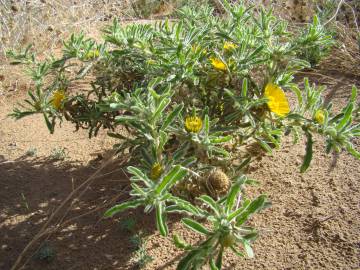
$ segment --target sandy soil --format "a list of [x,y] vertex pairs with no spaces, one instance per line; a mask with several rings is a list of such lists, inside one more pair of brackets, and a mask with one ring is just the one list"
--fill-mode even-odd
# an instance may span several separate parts
[[[293,146],[289,138],[285,138],[282,149],[253,163],[250,172],[251,176],[261,181],[260,187],[249,190],[250,194],[267,192],[274,206],[257,217],[251,222],[260,229],[261,235],[254,245],[256,259],[238,259],[228,252],[226,262],[226,269],[295,269],[360,269],[360,162],[345,153],[340,154],[334,167],[333,157],[325,155],[322,142],[316,143],[316,153],[310,171],[300,175],[299,170],[304,152],[304,144]],[[111,148],[113,142],[103,132],[97,138],[89,140],[85,131],[74,133],[72,127],[65,123],[62,129],[57,129],[54,135],[49,135],[41,116],[34,116],[16,122],[6,117],[15,103],[24,98],[24,92],[5,92],[0,102],[0,269],[8,270],[27,243],[31,240],[54,210],[69,193],[91,175],[103,162],[97,155]],[[48,262],[31,255],[36,253],[36,248],[31,249],[27,256],[28,262],[25,269],[132,269],[136,267],[131,236],[142,231],[146,237],[148,254],[155,258],[145,269],[175,269],[176,263],[182,253],[173,246],[170,239],[161,238],[154,228],[152,215],[146,217],[141,210],[125,213],[109,220],[101,219],[104,209],[96,209],[110,203],[113,199],[122,200],[126,198],[127,184],[126,176],[115,162],[98,177],[80,200],[75,201],[64,221],[73,218],[58,232],[50,235],[43,244],[54,252],[54,258]],[[350,85],[357,82],[348,78],[342,78],[342,86],[330,85],[325,95],[331,94],[335,107],[342,106],[350,94]],[[178,217],[172,217],[170,228],[187,240],[195,242],[198,238],[181,226]],[[63,162],[51,159],[51,151],[58,147],[66,147],[67,157]],[[121,223],[130,216],[137,222],[132,232],[122,229]],[[37,149],[36,155],[32,157],[25,153],[31,148]]]

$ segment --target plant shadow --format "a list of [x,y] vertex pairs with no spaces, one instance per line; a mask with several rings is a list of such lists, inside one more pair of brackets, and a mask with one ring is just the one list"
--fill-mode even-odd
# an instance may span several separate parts
[[[50,225],[62,224],[57,231],[43,237],[25,254],[23,262],[27,261],[25,269],[133,269],[131,259],[134,248],[130,238],[141,230],[144,237],[151,234],[156,230],[152,215],[143,215],[143,209],[138,209],[122,213],[111,219],[103,219],[103,212],[112,205],[128,198],[129,184],[128,177],[116,161],[101,171],[79,199],[77,198],[81,191],[57,215]],[[24,156],[13,161],[8,161],[0,155],[0,232],[1,238],[0,269],[10,269],[24,248],[40,230],[51,215],[70,193],[91,176],[101,166],[101,161],[95,161],[86,166],[73,162],[62,161]],[[136,222],[131,230],[125,230],[121,224],[128,219],[132,219]]]

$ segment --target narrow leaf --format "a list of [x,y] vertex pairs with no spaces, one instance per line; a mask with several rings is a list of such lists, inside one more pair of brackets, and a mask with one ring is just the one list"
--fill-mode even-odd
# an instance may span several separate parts
[[192,261],[196,259],[199,255],[199,250],[192,250],[182,259],[181,260],[178,265],[176,269],[179,270],[187,270],[191,269],[190,266],[191,268]]
[[222,261],[224,248],[223,245],[220,249],[218,256],[216,260],[216,266],[218,269],[222,269]]
[[187,218],[183,218],[182,221],[185,225],[186,226],[192,230],[201,234],[208,235],[212,234],[211,233],[211,232],[207,230],[204,226],[197,222],[191,219]]
[[198,199],[205,203],[208,206],[217,214],[215,215],[220,215],[220,209],[216,202],[209,196],[207,195],[203,195],[198,198]]
[[209,119],[208,115],[205,115],[204,121],[205,127],[205,137],[207,138],[209,134],[210,125],[209,120]]
[[169,125],[171,125],[171,124],[178,115],[179,115],[183,108],[183,104],[179,104],[181,105],[176,106],[174,110],[168,115],[163,124],[161,128],[161,130],[166,130]]
[[242,211],[237,215],[236,216],[236,221],[237,226],[239,226],[246,222],[250,217],[253,214],[264,208],[266,204],[266,195],[261,195],[254,200]]
[[47,114],[45,113],[43,113],[44,117],[47,127],[50,132],[50,134],[53,134],[54,132],[54,126],[50,121],[48,118]]
[[353,107],[354,106],[352,102],[346,107],[343,117],[339,123],[336,127],[337,130],[339,131],[350,122],[352,117]]
[[248,86],[248,82],[246,78],[243,79],[242,90],[242,97],[247,97]]
[[182,239],[176,234],[174,234],[173,239],[173,241],[176,247],[182,249],[189,249],[191,246]]
[[249,241],[243,240],[245,241],[242,241],[246,253],[249,258],[254,258],[254,253],[252,248],[248,242]]
[[137,199],[139,200],[133,200],[122,203],[114,206],[106,211],[104,215],[106,217],[111,217],[117,213],[124,211],[131,208],[136,208],[142,204],[143,204],[143,200]]
[[153,120],[157,120],[165,109],[169,104],[170,103],[170,99],[168,98],[166,98],[162,100],[156,110],[153,116]]
[[137,168],[132,166],[128,166],[127,168],[128,172],[135,176],[140,180],[144,180],[142,181],[147,182],[151,181],[147,176],[147,175],[143,173],[140,169]]
[[248,215],[253,213],[260,209],[264,204],[266,199],[266,197],[265,195],[261,195],[252,201],[244,207],[238,209],[229,215],[228,218],[229,221],[233,220],[235,218],[242,217],[245,215],[246,219],[248,216]]
[[162,236],[167,236],[168,234],[168,228],[165,221],[165,217],[163,209],[165,207],[161,204],[157,204],[155,208],[156,208],[156,214],[157,228]]
[[179,165],[177,165],[164,177],[156,189],[156,191],[158,194],[165,190],[169,189],[170,187],[178,181],[180,181],[187,173],[187,171]]
[[303,173],[309,168],[312,159],[313,153],[313,141],[312,136],[310,132],[306,132],[307,140],[306,148],[306,152],[304,158],[303,163],[300,170],[302,174]]
[[228,213],[231,211],[234,206],[237,196],[240,190],[241,186],[239,182],[236,182],[231,188],[229,193],[227,197],[225,210],[227,214]]

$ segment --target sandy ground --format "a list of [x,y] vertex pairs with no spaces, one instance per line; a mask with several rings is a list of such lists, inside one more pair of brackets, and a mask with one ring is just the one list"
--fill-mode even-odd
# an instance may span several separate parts
[[[304,152],[304,144],[294,145],[285,137],[282,149],[253,163],[250,169],[250,175],[262,182],[260,187],[249,190],[250,194],[267,192],[274,206],[256,217],[252,222],[260,231],[260,236],[253,246],[257,257],[253,260],[236,258],[229,252],[226,256],[226,269],[347,269],[360,269],[360,162],[343,152],[338,156],[336,167],[332,166],[334,157],[325,155],[322,142],[316,142],[315,155],[310,171],[300,175],[299,170]],[[69,193],[92,174],[103,162],[96,155],[111,148],[112,142],[103,131],[97,138],[89,140],[86,131],[74,133],[73,128],[66,123],[51,136],[48,132],[41,116],[33,116],[16,122],[6,117],[16,102],[24,98],[24,92],[7,92],[1,99],[0,115],[0,269],[8,270],[27,243],[31,240],[54,210]],[[126,199],[127,181],[122,169],[115,162],[102,173],[106,175],[98,177],[80,200],[75,201],[64,221],[73,218],[59,232],[52,234],[43,242],[55,256],[49,262],[39,259],[35,249],[31,249],[27,256],[28,262],[25,269],[135,269],[133,246],[130,237],[141,230],[147,241],[146,247],[153,260],[145,269],[175,269],[176,263],[182,253],[173,246],[170,239],[161,238],[154,228],[152,215],[146,217],[140,209],[122,214],[113,219],[105,220],[101,218],[104,209],[95,209],[115,199]],[[335,107],[342,106],[350,94],[350,84],[357,81],[343,79],[342,87],[330,86],[326,94],[332,92]],[[185,239],[192,242],[199,239],[181,226],[178,217],[172,217],[170,227]],[[51,159],[51,150],[65,146],[67,156],[62,162]],[[121,224],[130,217],[137,222],[132,231],[122,229]],[[36,155],[32,157],[26,154],[29,149],[36,149]],[[87,213],[83,218],[78,216]]]

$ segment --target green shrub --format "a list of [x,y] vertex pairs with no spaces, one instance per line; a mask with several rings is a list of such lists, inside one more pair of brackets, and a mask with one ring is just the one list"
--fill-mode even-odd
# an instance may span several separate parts
[[[89,129],[89,136],[96,136],[101,128],[107,129],[110,135],[120,141],[114,146],[119,154],[128,155],[131,186],[130,199],[111,208],[104,215],[108,217],[130,208],[143,207],[146,213],[155,210],[157,228],[163,236],[168,236],[167,216],[176,211],[188,216],[182,220],[187,227],[204,235],[206,240],[196,246],[190,246],[175,236],[175,244],[189,252],[179,264],[178,269],[195,269],[208,262],[212,269],[221,269],[223,252],[227,248],[242,256],[237,246],[241,244],[246,254],[253,256],[250,244],[257,236],[256,230],[245,223],[255,213],[268,206],[269,202],[265,195],[249,200],[243,192],[244,185],[257,183],[244,175],[254,153],[245,151],[245,145],[257,144],[269,153],[280,146],[282,136],[292,134],[296,143],[301,134],[307,136],[306,153],[300,170],[305,173],[312,159],[313,134],[320,134],[326,142],[326,152],[346,150],[356,157],[360,156],[351,142],[352,138],[360,135],[358,120],[355,86],[347,106],[338,113],[332,111],[332,104],[325,105],[321,95],[324,88],[313,86],[305,78],[303,90],[292,80],[295,73],[311,64],[302,58],[304,51],[317,47],[320,55],[331,39],[323,30],[315,16],[313,25],[298,34],[287,31],[287,22],[276,19],[271,12],[263,9],[259,12],[241,4],[230,4],[224,1],[228,16],[217,17],[212,8],[206,5],[197,10],[185,7],[178,12],[179,21],[173,22],[166,21],[152,25],[121,25],[116,21],[104,30],[104,43],[98,43],[81,35],[74,35],[64,43],[63,57],[56,59],[51,58],[39,63],[29,48],[20,54],[10,53],[16,63],[26,64],[34,82],[34,89],[30,89],[27,104],[15,109],[11,116],[17,119],[36,113],[42,113],[51,134],[58,122],[65,120],[72,122],[77,128]],[[77,80],[86,80],[91,89],[70,90]],[[284,89],[292,91],[296,97],[296,104],[290,108]],[[206,227],[199,222],[208,221]]]

